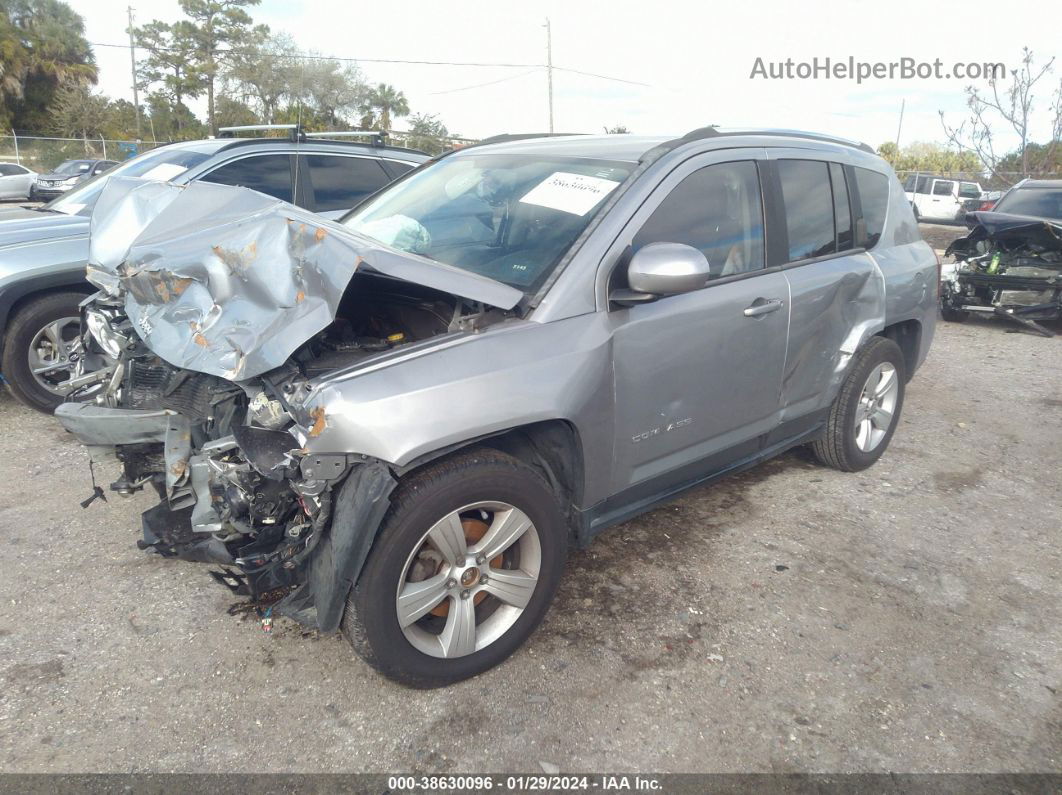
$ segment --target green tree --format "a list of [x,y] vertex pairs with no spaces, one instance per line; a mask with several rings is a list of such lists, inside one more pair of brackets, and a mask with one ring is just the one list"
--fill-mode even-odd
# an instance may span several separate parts
[[405,145],[424,151],[430,154],[437,154],[451,148],[449,142],[450,134],[444,123],[433,114],[414,114],[409,117],[409,134],[405,140]]
[[[403,93],[389,84],[379,83],[368,91],[363,104],[363,111],[367,114],[363,119],[363,126],[370,127],[383,131],[387,131],[391,129],[392,116],[398,118],[409,115],[410,111],[407,99]],[[364,123],[370,121],[369,125]]]
[[180,0],[180,8],[191,21],[191,35],[195,68],[203,83],[207,98],[207,123],[211,132],[216,132],[216,120],[215,93],[228,53],[250,37],[263,36],[269,31],[265,26],[252,27],[252,19],[244,8],[258,5],[261,0]]
[[365,105],[367,90],[359,68],[354,64],[345,64],[333,59],[315,57],[302,61],[292,94],[292,99],[296,106],[300,106],[304,125],[309,129],[309,119],[320,128],[333,129],[349,122],[350,116]]
[[914,142],[900,150],[894,142],[885,142],[878,147],[878,154],[886,160],[897,172],[921,171],[929,173],[978,175],[985,169],[977,155],[972,152],[932,142]]
[[111,102],[107,97],[94,93],[86,86],[75,83],[61,86],[55,95],[49,113],[52,123],[50,131],[64,137],[76,137],[84,139],[86,156],[90,153],[89,140],[103,137],[104,130],[111,116]]
[[153,140],[162,141],[189,140],[205,137],[206,128],[184,104],[175,105],[170,95],[157,90],[147,96],[148,128]]
[[[184,99],[198,97],[204,89],[205,81],[196,64],[194,29],[190,22],[182,20],[171,24],[156,20],[135,30],[137,45],[148,52],[147,58],[138,66],[138,79],[143,88],[156,87],[152,94],[155,98],[151,115],[162,115],[159,103],[163,98],[171,104],[172,113],[167,116],[176,124],[175,137],[182,138],[183,124],[188,115]],[[156,136],[160,132],[156,123]]]
[[257,124],[260,120],[252,108],[235,98],[223,94],[217,97],[216,110],[216,122],[219,127],[236,126]]
[[84,20],[62,0],[0,0],[0,125],[21,129],[44,130],[49,126],[48,110],[61,86],[72,84],[91,84],[97,81],[97,69],[91,49],[84,37]]
[[604,129],[606,134],[630,134],[630,130],[625,126],[621,125],[616,125],[618,126],[610,127],[606,126]]
[[278,110],[285,99],[289,99],[299,94],[301,68],[298,58],[298,51],[293,39],[286,34],[269,35],[256,28],[249,38],[232,50],[224,77],[227,90],[245,102],[254,103],[264,123],[274,123]]

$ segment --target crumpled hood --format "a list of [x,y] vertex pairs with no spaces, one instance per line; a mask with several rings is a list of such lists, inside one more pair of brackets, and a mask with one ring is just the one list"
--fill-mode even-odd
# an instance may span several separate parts
[[990,240],[1008,249],[1023,245],[1030,245],[1041,249],[1062,251],[1062,222],[1041,218],[988,211],[981,211],[967,214],[965,223],[973,230],[965,237],[953,241],[946,251],[946,256],[953,253],[968,254],[973,252],[976,243],[985,240]]
[[398,252],[307,211],[248,189],[197,182],[182,186],[133,178],[112,177],[98,199],[91,220],[89,270],[92,281],[112,295],[124,295],[126,312],[140,337],[154,352],[174,366],[239,381],[256,376],[281,365],[299,346],[332,323],[345,288],[360,267],[504,309],[513,308],[523,296],[516,288],[414,255]]

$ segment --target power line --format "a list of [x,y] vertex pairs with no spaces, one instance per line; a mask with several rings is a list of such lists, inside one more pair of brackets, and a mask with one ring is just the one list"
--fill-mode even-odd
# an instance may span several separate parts
[[[470,67],[520,68],[533,70],[550,68],[548,64],[497,62],[466,62],[402,59],[368,58],[358,58],[311,54],[300,54],[293,56],[280,53],[258,53],[259,57],[268,58],[293,58],[318,61],[334,61],[348,63],[374,63],[420,65]],[[648,87],[646,83],[618,78],[605,75],[552,65],[552,69],[610,81]],[[129,44],[89,42],[90,46],[123,49],[132,49]],[[182,48],[162,47],[141,47],[144,50],[178,51]],[[238,50],[226,49],[217,51],[220,55],[235,52]]]
[[532,74],[540,70],[536,68],[518,74],[509,76],[495,80],[457,88],[433,92],[427,92],[431,95],[438,95],[459,92],[484,87],[511,80],[517,79]]

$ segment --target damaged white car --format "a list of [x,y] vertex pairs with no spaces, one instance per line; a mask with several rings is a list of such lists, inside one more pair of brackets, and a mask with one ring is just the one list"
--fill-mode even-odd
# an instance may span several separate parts
[[325,632],[341,629],[364,658],[388,676],[419,687],[446,684],[481,672],[508,657],[540,623],[555,592],[569,547],[683,492],[807,442],[823,462],[848,472],[869,467],[885,451],[899,420],[907,381],[927,355],[936,314],[936,264],[891,168],[864,146],[811,134],[705,128],[676,139],[627,136],[539,138],[468,147],[417,169],[335,223],[249,190],[206,184],[179,186],[114,178],[93,214],[89,278],[100,290],[84,304],[85,343],[117,360],[105,387],[85,402],[65,402],[55,414],[89,449],[93,473],[119,472],[109,490],[124,494],[153,487],[161,503],[144,513],[142,548],[217,565],[216,577],[256,602],[267,619],[280,614]]

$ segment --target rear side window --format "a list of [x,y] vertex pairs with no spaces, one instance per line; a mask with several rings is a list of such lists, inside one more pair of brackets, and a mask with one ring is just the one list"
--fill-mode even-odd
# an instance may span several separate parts
[[883,174],[855,166],[854,172],[862,209],[862,213],[866,229],[866,237],[865,248],[872,248],[880,238],[884,228],[888,199],[888,180]]
[[305,155],[305,161],[313,187],[316,211],[345,210],[351,208],[389,182],[390,178],[378,161],[368,158],[322,155]]
[[954,183],[950,181],[936,181],[933,187],[933,195],[942,196],[948,196],[952,195],[954,187]]
[[977,199],[981,198],[981,191],[975,183],[960,183],[959,197]]
[[221,184],[246,187],[288,202],[292,202],[292,187],[290,161],[290,156],[285,154],[271,154],[246,157],[223,165],[201,178],[203,181]]
[[828,164],[820,161],[800,160],[778,160],[778,169],[785,212],[789,247],[788,260],[793,261],[827,255],[837,250],[834,223],[834,202]]
[[687,244],[702,251],[709,261],[711,279],[764,268],[764,248],[763,215],[757,168],[752,160],[706,166],[689,175],[669,193],[635,236],[632,245],[634,252],[649,243],[664,242]]
[[838,163],[829,163],[831,185],[833,193],[837,243],[837,250],[844,251],[853,248],[854,240],[849,195],[843,168]]

